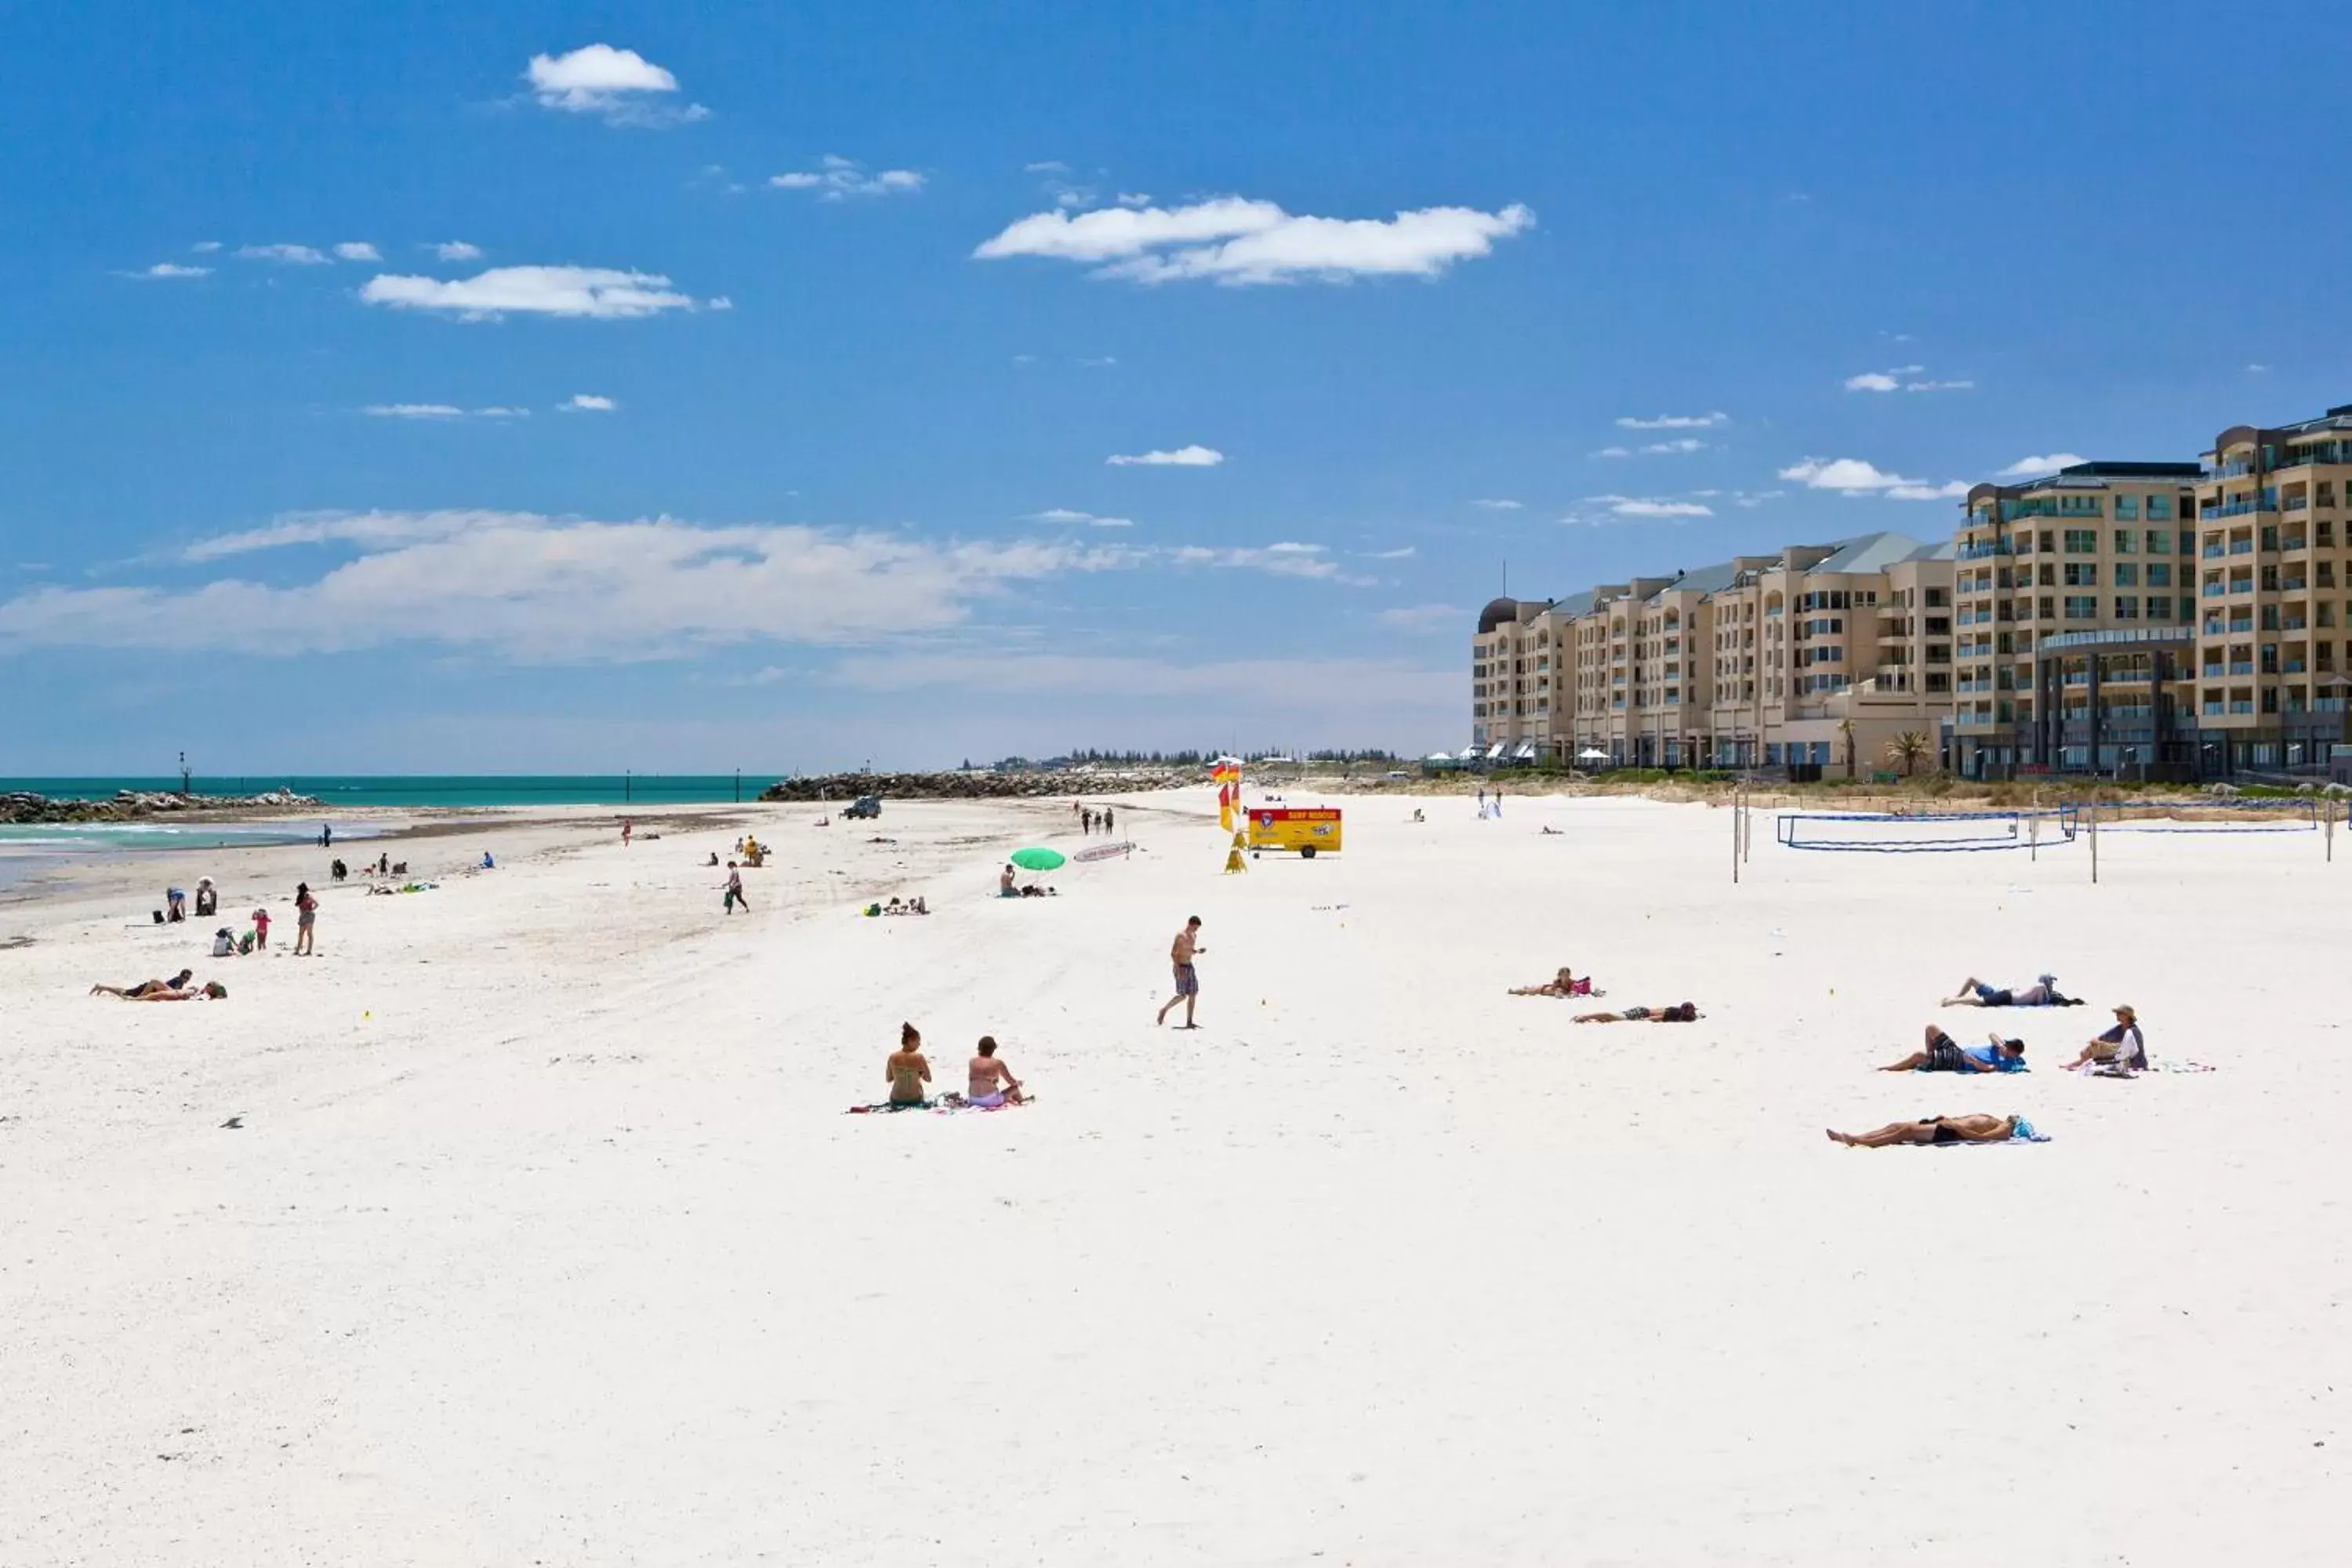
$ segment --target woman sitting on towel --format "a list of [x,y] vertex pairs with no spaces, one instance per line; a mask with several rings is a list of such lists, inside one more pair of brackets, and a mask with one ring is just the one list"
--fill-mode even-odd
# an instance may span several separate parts
[[932,1079],[931,1069],[921,1051],[921,1038],[919,1031],[909,1023],[902,1023],[899,1048],[890,1055],[886,1064],[886,1079],[890,1086],[889,1103],[895,1108],[917,1108],[928,1104],[924,1086]]
[[1830,1140],[1853,1147],[1880,1147],[1896,1144],[1991,1143],[2008,1141],[2016,1135],[2021,1121],[2015,1116],[2002,1117],[1977,1113],[1953,1117],[1938,1117],[1895,1123],[1860,1135],[1825,1130]]
[[1694,1021],[1702,1016],[1692,1003],[1686,1003],[1656,1010],[1644,1006],[1629,1007],[1620,1012],[1601,1012],[1577,1016],[1572,1021],[1579,1024],[1625,1021],[1649,1021],[1654,1023],[1686,1022]]
[[982,1036],[977,1043],[977,1053],[968,1063],[968,1103],[979,1109],[992,1109],[1007,1104],[1023,1103],[1022,1085],[1012,1075],[1007,1065],[996,1058],[997,1043],[992,1036]]
[[2021,1039],[2005,1039],[1995,1032],[1985,1046],[1961,1047],[1937,1026],[1927,1026],[1923,1050],[1912,1053],[1901,1060],[1877,1070],[1892,1072],[1916,1070],[1966,1072],[1991,1072],[2022,1069],[2024,1042]]

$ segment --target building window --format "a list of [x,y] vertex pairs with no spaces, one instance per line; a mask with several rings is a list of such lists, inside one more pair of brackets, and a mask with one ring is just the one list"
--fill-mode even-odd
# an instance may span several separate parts
[[[2171,514],[2170,498],[2161,495],[2151,495],[2147,497],[2146,516],[2148,521],[2169,521]],[[2155,545],[2151,543],[2150,548],[2155,549]]]
[[2172,548],[2169,530],[2152,529],[2145,531],[2145,551],[2150,554],[2170,554]]
[[2063,552],[2070,554],[2096,554],[2098,548],[2098,537],[2096,530],[2080,529],[2063,530]]
[[2115,599],[2115,617],[2118,619],[2130,619],[2138,617],[2138,601],[2136,596],[2121,595]]
[[2194,598],[2189,595],[2184,595],[2179,597],[2178,609],[2178,618],[2184,622],[2191,621],[2195,618],[2196,605]]
[[2071,620],[2092,620],[2096,618],[2096,597],[2088,595],[2069,595],[2064,598],[2064,618]]
[[2098,570],[2096,563],[2077,563],[2070,562],[2063,564],[2063,585],[2070,587],[2095,587],[2098,584]]
[[2168,595],[2149,595],[2146,601],[2147,619],[2154,620],[2166,620],[2169,618],[2171,602]]
[[2113,569],[2113,584],[2118,587],[2137,586],[2137,568],[2134,563],[2117,563]]
[[[2116,499],[2114,516],[2118,521],[2136,521],[2139,514],[2138,497],[2128,495],[2118,495]],[[2127,535],[2125,531],[2117,531],[2117,549],[2128,549]]]
[[[2168,588],[2171,586],[2171,577],[2169,563],[2150,563],[2146,569],[2146,583],[2147,586]],[[2119,574],[2117,581],[2120,586],[2124,581]]]

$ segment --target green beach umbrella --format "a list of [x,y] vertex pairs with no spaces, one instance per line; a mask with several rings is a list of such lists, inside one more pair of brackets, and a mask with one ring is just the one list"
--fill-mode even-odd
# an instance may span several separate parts
[[1009,857],[1012,863],[1023,868],[1034,871],[1049,871],[1059,868],[1065,864],[1066,857],[1058,851],[1045,847],[1030,847],[1016,851]]

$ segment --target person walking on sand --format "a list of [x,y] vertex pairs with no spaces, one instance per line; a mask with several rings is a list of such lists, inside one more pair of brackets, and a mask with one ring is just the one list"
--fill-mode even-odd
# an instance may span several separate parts
[[625,817],[621,823],[621,837],[625,849],[629,847],[633,835],[633,820]]
[[921,1038],[919,1031],[909,1023],[902,1023],[899,1047],[886,1061],[886,1079],[890,1086],[889,1103],[894,1108],[922,1108],[928,1103],[923,1086],[931,1080],[931,1069],[921,1051]]
[[737,862],[731,860],[727,863],[729,877],[724,886],[723,910],[725,913],[731,915],[739,905],[747,912],[749,908]]
[[1107,836],[1114,832],[1114,816],[1112,808],[1106,806],[1102,813],[1102,826]]
[[315,955],[315,921],[319,903],[305,883],[299,883],[295,900],[298,915],[298,935],[293,952],[296,956]]
[[977,1053],[968,1063],[968,1102],[982,1109],[993,1109],[1000,1105],[1023,1103],[1022,1085],[1012,1075],[1008,1066],[996,1057],[997,1044],[992,1036],[982,1036],[977,1043]]
[[1176,994],[1160,1009],[1155,1024],[1164,1025],[1166,1015],[1181,1002],[1184,1005],[1186,1016],[1182,1028],[1197,1028],[1193,1015],[1200,988],[1194,963],[1195,958],[1206,951],[1198,944],[1198,933],[1202,922],[1197,914],[1189,919],[1186,925],[1173,939],[1171,953]]
[[256,951],[259,952],[267,950],[270,917],[267,906],[259,906],[254,910],[252,918],[254,929]]

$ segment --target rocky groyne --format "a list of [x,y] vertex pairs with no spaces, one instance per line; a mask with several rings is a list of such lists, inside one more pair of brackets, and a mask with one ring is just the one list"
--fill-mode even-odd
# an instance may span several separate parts
[[321,805],[318,799],[281,790],[253,795],[215,795],[123,791],[108,799],[58,799],[21,792],[0,795],[0,824],[62,824],[137,820],[163,816],[185,816],[259,811],[316,809]]
[[771,802],[850,801],[867,794],[889,799],[1094,798],[1165,789],[1205,780],[1206,771],[1160,768],[1078,771],[999,772],[972,770],[933,773],[845,773],[792,778],[771,785],[758,798]]

